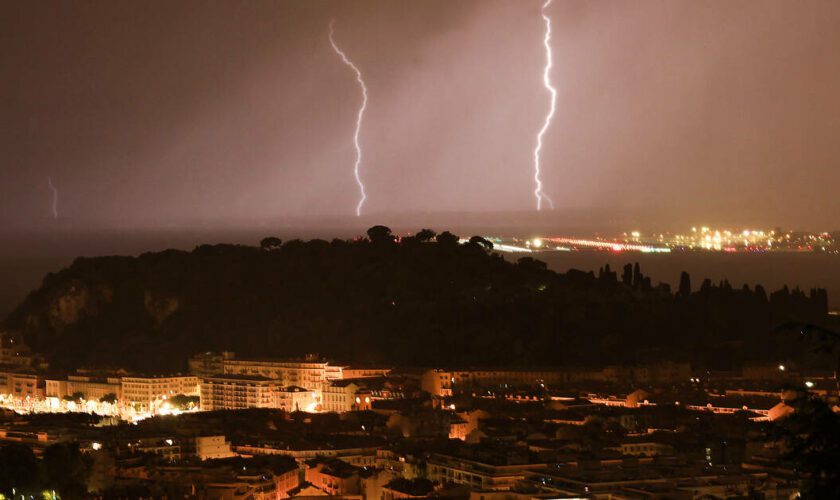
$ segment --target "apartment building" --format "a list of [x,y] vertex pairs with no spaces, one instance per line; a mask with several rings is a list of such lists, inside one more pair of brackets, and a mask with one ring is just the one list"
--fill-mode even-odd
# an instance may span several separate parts
[[153,411],[160,402],[177,395],[196,396],[200,395],[200,382],[197,376],[178,376],[140,376],[122,377],[121,381],[122,393],[121,399],[124,404],[133,406],[137,411],[148,412]]
[[277,381],[283,386],[296,386],[311,390],[322,391],[328,377],[340,376],[340,371],[328,369],[328,362],[310,357],[304,360],[288,360],[245,358],[224,359],[223,364],[223,374],[228,375],[260,376]]
[[32,373],[25,373],[10,371],[2,371],[0,374],[0,394],[9,395],[15,398],[24,399],[27,397],[34,398],[39,398],[44,396],[44,380],[42,376]]
[[308,390],[297,386],[289,386],[291,387],[277,388],[275,394],[275,407],[288,412],[299,411],[313,412],[320,408],[321,402],[321,397],[320,392]]
[[236,456],[236,453],[232,452],[230,442],[226,440],[224,435],[217,435],[215,436],[197,436],[195,439],[195,454],[200,460],[217,459],[221,459]]
[[100,376],[84,375],[70,375],[60,378],[50,378],[46,379],[46,397],[63,398],[77,394],[81,394],[82,398],[88,401],[99,401],[102,397],[114,395],[119,401],[122,396],[122,387],[120,377],[104,375]]
[[200,408],[204,411],[255,408],[272,408],[276,406],[276,393],[280,386],[277,380],[258,375],[240,375],[229,374],[202,378],[200,388]]
[[341,413],[355,410],[357,393],[360,389],[359,385],[349,380],[338,380],[326,385],[322,394],[322,410],[328,412],[334,412]]
[[473,369],[451,370],[436,369],[428,370],[421,375],[421,388],[434,396],[449,396],[457,392],[492,387],[507,386],[526,386],[555,385],[563,383],[567,380],[567,373],[563,370],[550,368],[542,369],[524,369],[509,368],[505,369]]
[[465,485],[476,490],[488,491],[506,491],[511,489],[515,484],[525,479],[526,471],[544,468],[545,464],[523,464],[491,463],[487,461],[472,460],[443,454],[433,454],[428,461],[427,469],[429,479],[435,481]]

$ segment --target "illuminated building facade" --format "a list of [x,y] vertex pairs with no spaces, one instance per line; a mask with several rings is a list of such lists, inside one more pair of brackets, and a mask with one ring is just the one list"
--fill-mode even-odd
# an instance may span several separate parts
[[310,357],[303,361],[291,360],[255,359],[237,358],[223,360],[223,374],[229,375],[260,376],[277,381],[282,386],[296,386],[321,392],[328,377],[341,378],[341,371],[330,368],[327,362]]
[[32,373],[23,373],[8,371],[0,372],[0,394],[4,394],[19,399],[44,397],[44,379],[39,375]]
[[314,412],[320,407],[320,392],[308,390],[297,386],[289,386],[291,387],[277,388],[275,395],[275,407],[288,412],[299,411]]
[[133,406],[137,411],[146,412],[153,412],[156,406],[165,400],[177,395],[196,396],[200,395],[200,383],[197,376],[169,376],[135,377],[122,377],[122,403]]
[[121,379],[118,377],[104,376],[100,377],[83,375],[69,375],[65,378],[52,378],[46,380],[46,397],[59,398],[72,397],[77,394],[81,394],[83,399],[89,401],[98,401],[102,398],[113,395],[119,400],[122,396],[122,390]]
[[[336,377],[334,378],[348,379],[384,377],[390,374],[392,370],[390,368],[382,367],[366,367],[348,366],[343,368],[340,377]],[[328,380],[333,380],[333,378],[328,378]]]
[[276,393],[280,385],[277,381],[258,375],[220,375],[212,377],[205,377],[201,379],[200,399],[200,406],[203,411],[224,410],[231,410],[251,408],[272,408],[276,406]]
[[236,454],[232,452],[230,442],[226,440],[224,435],[216,435],[214,436],[199,436],[195,438],[195,454],[200,460],[217,459],[221,459],[236,456]]
[[357,394],[360,390],[360,386],[349,380],[338,380],[331,383],[326,386],[323,392],[322,410],[328,412],[335,412],[339,413],[353,411],[358,407],[356,402]]

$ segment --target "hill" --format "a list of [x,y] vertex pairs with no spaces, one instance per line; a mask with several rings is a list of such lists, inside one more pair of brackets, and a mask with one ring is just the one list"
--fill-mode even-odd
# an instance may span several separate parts
[[291,357],[314,352],[346,362],[409,365],[479,365],[615,363],[667,358],[726,366],[747,359],[778,359],[800,349],[788,337],[773,333],[777,325],[788,321],[821,322],[827,317],[826,291],[813,289],[808,295],[788,288],[769,294],[762,288],[734,288],[726,282],[714,284],[707,280],[693,292],[687,274],[674,294],[667,285],[652,285],[637,266],[627,266],[620,275],[607,268],[597,273],[572,270],[564,274],[553,272],[538,260],[526,256],[513,263],[490,249],[490,243],[477,237],[462,245],[448,232],[433,238],[431,232],[395,241],[386,227],[374,226],[367,239],[288,241],[266,238],[260,246],[202,245],[190,252],[170,250],[131,257],[79,258],[68,268],[44,277],[43,284],[5,319],[2,329],[44,355],[55,368],[112,365],[147,371],[183,369],[187,356],[200,351],[233,350],[240,354]]

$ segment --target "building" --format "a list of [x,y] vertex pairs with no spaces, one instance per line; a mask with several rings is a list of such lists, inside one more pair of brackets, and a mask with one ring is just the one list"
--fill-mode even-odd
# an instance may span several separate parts
[[220,353],[208,352],[196,354],[189,358],[188,363],[189,373],[198,377],[216,375],[224,372],[224,360],[233,358],[235,353],[225,351]]
[[646,440],[631,440],[628,442],[622,443],[614,449],[625,456],[645,456],[649,457],[656,456],[668,456],[674,454],[674,448],[667,444]]
[[40,356],[35,354],[20,340],[16,340],[13,336],[0,332],[0,366],[4,366],[13,367],[17,369],[36,368],[45,368],[46,364]]
[[195,455],[202,460],[227,458],[237,456],[231,449],[230,442],[225,440],[225,436],[200,436],[195,438]]
[[529,387],[556,385],[566,382],[568,377],[566,372],[557,368],[533,369],[518,369],[514,368],[500,369],[488,369],[481,369],[445,370],[439,369],[426,370],[421,377],[421,388],[434,396],[450,396],[458,392],[494,387],[509,386],[531,386]]
[[653,498],[745,498],[755,491],[761,491],[765,498],[799,498],[796,489],[780,485],[764,473],[743,473],[734,468],[729,470],[724,467],[707,467],[668,461],[659,462],[651,458],[635,458],[631,460],[592,462],[584,464],[566,464],[527,473],[525,482],[538,489],[542,497],[550,495],[555,498],[565,494],[569,498],[602,498],[606,499]]
[[309,390],[295,386],[280,388],[276,388],[276,398],[274,407],[289,412],[297,411],[314,412],[320,407],[320,397],[318,392]]
[[50,378],[46,380],[46,397],[51,397],[61,399],[77,395],[81,395],[81,399],[88,401],[99,401],[107,396],[120,400],[122,395],[122,387],[120,377],[110,376],[105,375],[101,376],[81,375],[69,375],[65,378]]
[[507,491],[519,482],[524,480],[526,471],[544,468],[544,464],[511,463],[482,459],[468,459],[454,456],[439,454],[433,454],[428,461],[427,469],[428,479],[445,483],[453,483],[467,486],[475,490],[490,491]]
[[153,436],[155,437],[142,437],[135,440],[130,446],[133,451],[140,454],[156,455],[169,462],[180,460],[185,456],[184,449],[185,448],[179,440],[169,437]]
[[391,368],[383,367],[345,366],[347,367],[342,367],[341,374],[342,375],[337,378],[348,379],[383,377],[387,376],[392,372]]
[[381,451],[382,445],[378,443],[366,443],[362,442],[348,443],[337,443],[335,439],[314,443],[297,441],[285,443],[281,442],[261,442],[257,444],[241,444],[235,446],[235,451],[243,455],[257,456],[262,455],[281,455],[293,458],[298,464],[303,464],[314,459],[334,458],[359,467],[373,467],[377,465],[377,454]]
[[132,406],[136,411],[154,413],[163,401],[176,395],[195,396],[200,395],[200,382],[198,377],[194,376],[140,376],[122,377],[121,381],[122,395],[121,401],[126,405]]
[[223,374],[228,375],[261,376],[279,382],[281,386],[296,386],[321,392],[329,376],[334,377],[340,376],[341,372],[336,370],[328,369],[328,363],[313,356],[310,356],[303,360],[288,360],[249,358],[232,358],[223,360]]
[[432,482],[426,479],[421,478],[410,480],[403,478],[394,478],[382,488],[381,500],[393,500],[417,498],[428,498],[434,491],[434,486]]
[[322,410],[328,412],[335,412],[340,413],[352,411],[356,408],[356,395],[360,388],[357,384],[349,380],[336,380],[326,385],[322,394]]
[[227,374],[201,378],[200,401],[200,408],[205,411],[220,410],[228,410],[252,408],[272,408],[276,406],[276,393],[280,385],[277,381],[258,375],[232,375]]
[[10,396],[18,399],[33,398],[43,398],[45,385],[43,377],[34,373],[11,371],[2,371],[0,374],[0,394]]
[[307,481],[317,488],[332,496],[362,495],[362,475],[363,469],[349,464],[341,460],[334,459],[318,458],[306,463],[305,477]]

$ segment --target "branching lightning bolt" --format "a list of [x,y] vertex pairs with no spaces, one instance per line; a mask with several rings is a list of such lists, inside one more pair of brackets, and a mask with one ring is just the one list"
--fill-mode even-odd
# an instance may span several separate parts
[[52,202],[52,210],[54,219],[58,219],[58,191],[52,181],[51,176],[46,177],[48,181],[48,185],[51,190],[53,195]]
[[534,192],[536,198],[537,210],[541,210],[542,200],[545,199],[553,210],[554,206],[550,197],[542,191],[541,170],[541,158],[540,154],[543,146],[543,137],[550,125],[555,112],[556,105],[557,91],[551,84],[550,73],[552,66],[552,52],[550,43],[551,35],[551,20],[546,13],[546,8],[551,4],[552,0],[546,0],[541,9],[541,14],[545,24],[544,44],[546,52],[546,63],[543,74],[543,84],[550,94],[550,108],[545,118],[544,124],[537,135],[537,143],[534,152],[534,179],[536,186]]
[[360,191],[360,198],[356,207],[356,215],[360,217],[362,208],[366,200],[366,191],[360,175],[360,169],[362,157],[362,152],[359,139],[362,122],[366,108],[368,99],[367,88],[363,79],[361,71],[358,68],[337,45],[333,37],[334,29],[334,19],[329,24],[329,39],[333,49],[341,58],[345,65],[349,66],[355,73],[358,82],[362,91],[362,102],[357,115],[356,126],[354,134],[354,143],[356,151],[356,159],[354,167],[354,175]]

